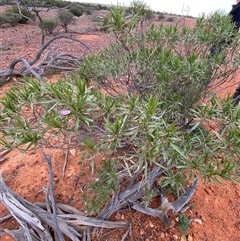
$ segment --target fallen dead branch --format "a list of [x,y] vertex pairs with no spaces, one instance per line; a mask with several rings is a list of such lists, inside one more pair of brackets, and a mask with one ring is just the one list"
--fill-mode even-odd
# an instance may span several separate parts
[[[122,238],[124,241],[128,235],[132,239],[132,226],[131,219],[127,222],[111,221],[107,221],[113,213],[128,207],[151,216],[157,217],[169,227],[173,226],[166,213],[170,210],[177,213],[186,210],[189,201],[195,192],[198,184],[198,179],[193,183],[180,198],[171,203],[164,194],[162,190],[158,192],[161,197],[161,204],[156,210],[148,207],[142,206],[139,202],[144,195],[144,187],[150,188],[154,188],[155,183],[157,178],[163,174],[163,169],[159,166],[154,167],[150,173],[146,181],[137,181],[141,173],[137,173],[130,181],[126,188],[121,191],[119,190],[116,194],[106,205],[97,217],[89,217],[85,214],[70,206],[63,204],[55,204],[53,187],[51,157],[45,154],[42,147],[42,153],[48,164],[50,188],[45,190],[46,198],[46,203],[37,203],[33,204],[24,199],[7,187],[0,174],[0,200],[8,209],[12,217],[16,219],[20,226],[19,230],[12,230],[5,229],[3,230],[17,240],[40,241],[55,241],[53,240],[65,241],[67,236],[71,241],[87,240],[91,240],[91,235],[96,233],[96,228],[108,228],[113,229],[125,227],[126,231]],[[0,220],[3,221],[10,217],[8,215]]]
[[[0,78],[8,80],[11,77],[21,76],[32,75],[36,78],[41,79],[45,72],[49,69],[64,71],[70,71],[77,70],[79,67],[81,62],[86,54],[92,52],[90,48],[84,43],[73,36],[64,34],[60,34],[52,38],[47,42],[43,45],[41,47],[34,58],[28,62],[27,60],[21,57],[13,60],[10,65],[9,69],[0,71]],[[65,53],[55,53],[54,48],[52,48],[46,52],[41,60],[41,57],[43,53],[55,40],[59,39],[63,39],[63,38],[72,40],[79,43],[85,50],[83,52],[85,53],[81,56],[75,56]],[[16,70],[16,65],[21,62],[24,66],[20,69]]]
[[106,205],[97,217],[97,218],[102,219],[108,219],[114,213],[129,206],[133,209],[141,212],[155,217],[159,217],[162,222],[167,226],[172,227],[172,224],[168,218],[167,213],[170,209],[171,210],[176,213],[186,211],[188,207],[188,203],[196,191],[198,184],[198,180],[195,180],[193,184],[189,186],[185,193],[180,196],[177,200],[173,202],[169,202],[163,191],[160,191],[161,203],[157,209],[153,209],[145,206],[140,205],[138,202],[144,195],[144,187],[146,187],[150,190],[154,188],[154,185],[157,179],[163,174],[163,170],[158,165],[150,172],[148,178],[145,182],[140,181],[135,184],[133,180],[137,178],[137,176],[131,180],[132,182],[122,191],[117,193],[113,199]]

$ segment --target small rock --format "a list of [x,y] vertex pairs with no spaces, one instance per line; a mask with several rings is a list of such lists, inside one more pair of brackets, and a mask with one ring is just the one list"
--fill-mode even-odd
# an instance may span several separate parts
[[187,241],[186,236],[184,235],[182,235],[180,239],[180,241]]
[[75,156],[76,154],[76,150],[75,149],[72,149],[68,151],[70,152],[72,156]]
[[152,229],[154,226],[154,225],[150,220],[149,225]]
[[173,235],[174,240],[178,240],[180,238],[176,235]]
[[201,219],[197,218],[193,218],[192,220],[191,218],[191,222],[196,222],[201,225],[203,224],[203,221]]
[[161,239],[165,238],[165,235],[162,231],[160,235]]
[[7,158],[0,158],[0,162],[4,162],[6,159]]
[[193,241],[193,237],[190,235],[188,235],[187,240],[188,241]]
[[122,219],[121,218],[121,214],[120,213],[116,213],[115,218],[118,220]]
[[54,182],[58,182],[59,180],[59,178],[57,177],[55,177],[53,178]]

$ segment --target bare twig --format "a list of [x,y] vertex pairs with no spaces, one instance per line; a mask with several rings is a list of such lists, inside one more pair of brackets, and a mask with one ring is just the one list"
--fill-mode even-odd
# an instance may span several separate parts
[[41,145],[41,151],[48,165],[49,181],[49,185],[50,197],[52,206],[53,218],[55,225],[56,234],[59,240],[60,241],[65,241],[62,233],[59,227],[57,217],[56,205],[55,200],[53,186],[53,176],[52,167],[51,156],[47,156],[45,152],[44,151],[43,147]]
[[64,178],[65,175],[65,171],[68,159],[69,149],[67,149],[65,153],[65,159],[63,169],[62,177]]
[[1,218],[0,219],[0,223],[5,221],[12,217],[12,216],[13,215],[9,214]]

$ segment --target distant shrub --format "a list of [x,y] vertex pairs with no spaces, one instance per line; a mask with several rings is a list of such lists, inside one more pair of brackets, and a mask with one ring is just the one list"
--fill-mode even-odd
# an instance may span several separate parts
[[2,6],[7,5],[11,5],[15,4],[15,1],[11,0],[0,0],[0,5]]
[[103,25],[102,29],[103,31],[107,31],[109,23],[110,23],[110,15],[109,14],[105,16],[104,15],[103,21]]
[[42,3],[43,7],[49,7],[54,6],[54,2],[56,1],[51,0],[47,0],[43,2]]
[[103,9],[103,5],[102,4],[98,4],[97,3],[96,8],[99,10]]
[[82,16],[83,12],[82,9],[78,8],[80,7],[75,6],[71,6],[69,9],[69,12],[73,14],[74,16],[78,17]]
[[91,15],[92,14],[92,10],[88,9],[85,10],[86,15]]
[[154,16],[154,12],[152,10],[148,9],[145,10],[145,15],[146,19],[152,19]]
[[58,12],[58,16],[57,18],[59,22],[59,25],[66,31],[64,32],[68,32],[68,25],[74,21],[74,15],[68,11],[60,11]]
[[10,13],[19,14],[21,18],[20,17],[19,23],[24,24],[26,24],[29,20],[30,19],[35,19],[36,16],[24,8],[20,8],[21,13],[20,15],[19,10],[17,6],[12,6],[11,8],[6,11],[6,12]]
[[102,10],[109,10],[109,7],[104,5],[102,6]]
[[19,22],[21,19],[21,18],[20,14],[13,13],[9,12],[5,12],[7,13],[0,14],[0,26],[2,26],[4,24],[8,24],[12,26],[16,26]]
[[158,20],[160,20],[160,21],[164,19],[165,17],[163,13],[159,13],[158,16]]
[[169,17],[165,20],[169,22],[174,22],[174,18],[173,17]]
[[68,6],[73,3],[66,1],[54,1],[53,6],[60,7],[58,8],[63,8]]
[[52,19],[43,19],[41,23],[39,23],[39,27],[44,31],[46,35],[52,35],[54,31],[58,25],[58,22],[56,20]]
[[133,15],[138,14],[140,16],[147,18],[145,19],[150,19],[154,17],[154,13],[148,6],[145,2],[139,1],[133,1],[130,3],[130,7],[127,8],[126,11],[127,14],[135,14]]

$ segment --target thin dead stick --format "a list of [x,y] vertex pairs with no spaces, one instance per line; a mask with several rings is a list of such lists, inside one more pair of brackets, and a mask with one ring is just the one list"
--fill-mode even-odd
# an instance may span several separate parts
[[45,196],[46,208],[46,210],[50,213],[51,213],[51,209],[50,202],[48,194],[48,187],[46,186],[43,187],[43,192]]
[[0,157],[2,157],[11,151],[11,149],[7,149],[9,150],[5,150],[0,153]]
[[123,236],[121,240],[121,241],[125,241],[128,235],[130,236],[131,241],[133,241],[132,230],[132,223],[130,219],[128,222],[128,224],[129,226],[127,230]]
[[63,169],[62,177],[63,179],[65,175],[65,171],[68,159],[69,149],[67,149],[65,155],[65,159]]
[[59,240],[60,241],[65,241],[65,240],[61,231],[58,224],[57,217],[57,212],[55,200],[54,196],[53,183],[52,167],[51,156],[47,156],[43,149],[42,144],[41,147],[41,151],[48,165],[49,179],[49,189],[51,202],[52,206],[53,216],[53,220],[55,224],[56,234]]
[[1,218],[0,219],[0,223],[5,221],[12,217],[12,214],[9,214],[5,216]]

